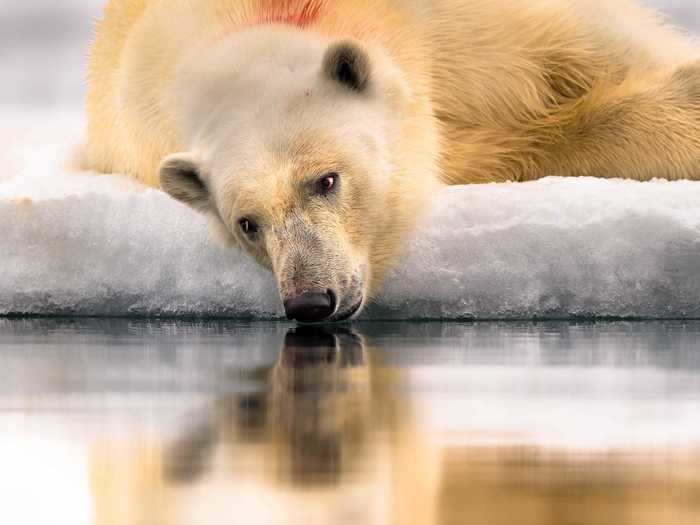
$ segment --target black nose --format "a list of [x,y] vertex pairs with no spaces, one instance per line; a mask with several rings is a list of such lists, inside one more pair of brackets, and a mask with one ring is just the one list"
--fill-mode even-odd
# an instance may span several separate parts
[[285,301],[284,306],[288,318],[302,322],[316,322],[325,320],[332,315],[335,309],[335,300],[331,291],[325,292],[306,292],[295,296]]

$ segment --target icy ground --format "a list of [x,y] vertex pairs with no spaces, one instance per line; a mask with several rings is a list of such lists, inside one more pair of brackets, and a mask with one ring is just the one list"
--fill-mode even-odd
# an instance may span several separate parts
[[[613,180],[551,178],[534,183],[454,187],[436,197],[435,209],[423,222],[382,293],[364,317],[421,318],[514,318],[595,316],[671,318],[700,317],[700,183],[659,181],[647,183]],[[156,190],[143,189],[124,177],[73,172],[65,167],[72,146],[81,139],[82,121],[78,113],[31,115],[25,111],[14,115],[4,112],[0,121],[0,139],[7,147],[0,151],[0,220],[4,226],[0,238],[0,314],[161,315],[183,315],[269,318],[283,315],[273,277],[236,251],[221,248],[208,238],[204,219]]]

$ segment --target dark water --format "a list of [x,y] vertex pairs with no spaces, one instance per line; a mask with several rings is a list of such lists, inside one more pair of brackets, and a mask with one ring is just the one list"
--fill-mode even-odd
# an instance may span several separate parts
[[198,323],[115,320],[0,320],[0,522],[11,525],[360,524],[679,525],[700,523],[700,322],[606,323],[360,324],[352,327],[300,328],[285,324]]

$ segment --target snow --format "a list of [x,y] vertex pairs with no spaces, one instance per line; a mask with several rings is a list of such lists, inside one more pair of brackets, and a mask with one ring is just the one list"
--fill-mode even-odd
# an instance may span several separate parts
[[381,310],[388,312],[411,312],[413,317],[446,318],[561,318],[575,316],[646,317],[700,317],[700,183],[656,181],[647,183],[617,180],[549,178],[535,183],[494,185],[451,188],[437,200],[434,213],[411,244],[408,260],[394,274],[386,287]]
[[[700,318],[700,183],[655,181],[650,184],[616,180],[550,178],[533,183],[480,185],[450,188],[435,197],[435,206],[407,245],[407,252],[364,318],[441,318],[446,319],[603,317]],[[0,153],[4,169],[0,177],[0,220],[5,225],[0,240],[0,314],[159,315],[276,318],[283,314],[272,275],[235,250],[225,249],[209,238],[204,219],[158,191],[141,187],[125,177],[76,172],[65,165],[75,144],[81,140],[83,122],[78,112],[44,114],[3,111],[0,120],[0,138],[6,146]]]

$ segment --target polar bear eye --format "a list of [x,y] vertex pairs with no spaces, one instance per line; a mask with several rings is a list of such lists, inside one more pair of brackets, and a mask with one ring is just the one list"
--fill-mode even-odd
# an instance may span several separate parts
[[239,225],[244,234],[248,236],[252,236],[259,231],[259,227],[255,223],[250,220],[246,218],[242,218],[239,222]]
[[323,176],[317,183],[318,194],[319,193],[323,195],[327,194],[334,190],[337,184],[338,178],[338,173],[331,173]]

